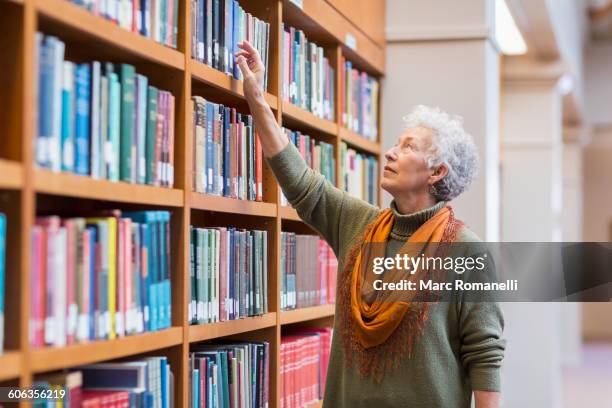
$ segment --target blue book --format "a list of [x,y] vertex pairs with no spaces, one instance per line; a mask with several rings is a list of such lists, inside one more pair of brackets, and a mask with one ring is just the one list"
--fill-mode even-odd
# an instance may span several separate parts
[[103,145],[101,133],[101,66],[100,61],[93,61],[91,64],[91,118],[90,122],[91,132],[90,156],[91,168],[91,176],[97,179],[102,178],[103,172]]
[[148,78],[140,74],[137,74],[136,89],[137,96],[136,135],[136,161],[135,165],[136,173],[136,182],[140,184],[146,184],[146,157],[147,105]]
[[7,229],[6,222],[6,216],[0,212],[0,354],[2,353],[4,344],[4,321],[5,311],[4,307],[5,293],[5,279],[6,273],[5,269],[6,249],[6,233]]
[[193,389],[193,408],[199,408],[200,404],[199,403],[200,398],[199,394],[200,386],[200,378],[199,371],[198,369],[194,369],[192,373],[193,377],[192,385]]
[[165,310],[165,321],[164,327],[166,328],[171,326],[171,273],[170,234],[170,212],[166,211],[160,211],[163,229],[162,233],[164,237],[164,243],[161,248],[162,248],[163,278],[162,282],[163,286],[163,295]]
[[109,164],[107,171],[108,179],[111,181],[119,181],[120,142],[120,117],[121,95],[121,87],[117,74],[112,71],[109,75],[109,106],[108,131],[107,142],[110,146],[108,153],[110,153]]
[[146,37],[149,37],[149,19],[148,21],[150,2],[147,0],[140,0],[140,17],[141,19],[140,34]]
[[161,408],[168,408],[168,402],[167,385],[168,381],[167,374],[167,365],[168,365],[166,357],[160,357],[159,360],[160,368],[160,377],[161,399]]
[[206,49],[205,40],[206,26],[208,23],[204,17],[205,15],[205,8],[206,0],[197,0],[197,41],[196,54],[198,61],[202,62],[206,62]]
[[234,19],[236,4],[236,0],[226,0],[227,10],[226,20],[228,24],[228,27],[226,27],[227,38],[226,42],[227,64],[227,73],[233,76],[234,70],[234,63],[233,65],[234,58],[233,54],[235,45],[234,32]]
[[75,91],[74,93],[75,78],[74,74],[75,66],[72,62],[64,61],[63,66],[62,96],[61,139],[61,150],[62,154],[61,167],[62,171],[70,172],[74,172],[74,161],[75,157],[74,140],[74,132],[75,118],[74,109]]
[[212,52],[213,58],[213,68],[220,69],[219,55],[221,51],[220,36],[220,8],[219,6],[220,0],[213,0],[213,9],[212,14],[213,26],[212,30],[213,46]]
[[74,137],[75,143],[75,173],[81,175],[89,175],[89,141],[90,137],[89,133],[90,113],[90,68],[89,64],[85,63],[76,65],[75,74],[75,127],[74,129],[75,133]]

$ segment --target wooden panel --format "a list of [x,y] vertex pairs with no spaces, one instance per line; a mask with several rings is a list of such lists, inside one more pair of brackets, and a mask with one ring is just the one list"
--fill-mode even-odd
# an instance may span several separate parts
[[277,212],[275,204],[263,202],[259,202],[244,200],[240,200],[226,197],[222,197],[193,192],[191,195],[191,208],[229,213],[244,214],[267,217],[275,217]]
[[340,130],[341,140],[344,141],[352,147],[377,156],[380,154],[380,145],[377,143],[363,137],[358,134],[351,131],[345,128],[341,127]]
[[17,162],[8,160],[4,160],[0,159],[0,188],[5,189],[18,189],[22,187],[23,183],[23,170],[21,164]]
[[282,106],[283,115],[284,115],[308,128],[312,128],[324,133],[332,135],[337,135],[338,127],[336,123],[328,120],[317,117],[316,115],[288,102],[283,101]]
[[34,372],[43,372],[120,358],[174,346],[182,343],[183,327],[173,327],[157,332],[146,333],[107,341],[96,341],[85,344],[70,345],[63,348],[48,348],[32,351],[31,356],[31,367]]
[[279,209],[279,213],[282,219],[296,221],[302,221],[297,212],[294,208],[286,206],[280,206]]
[[189,326],[189,340],[191,343],[205,340],[258,330],[265,328],[276,326],[276,313],[272,312],[261,316],[249,317],[243,319],[196,325]]
[[287,311],[282,311],[280,315],[280,321],[282,325],[309,321],[326,317],[333,316],[335,309],[335,304],[330,304],[328,305],[324,305],[298,309]]
[[119,202],[178,207],[183,205],[183,190],[132,184],[122,182],[114,182],[106,180],[95,180],[89,177],[65,173],[56,173],[42,169],[35,169],[33,184],[36,192],[62,196],[68,196]]
[[385,24],[386,0],[326,0],[358,29],[360,30],[378,45],[384,48],[386,44],[385,37]]
[[5,354],[0,355],[0,381],[3,381],[19,377],[22,369],[22,354],[19,352],[9,352],[11,351],[3,353]]

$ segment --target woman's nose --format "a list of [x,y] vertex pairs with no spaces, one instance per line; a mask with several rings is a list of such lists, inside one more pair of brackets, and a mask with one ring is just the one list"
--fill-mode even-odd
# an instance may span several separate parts
[[385,154],[385,158],[388,160],[395,160],[397,157],[396,146],[394,146],[388,150]]

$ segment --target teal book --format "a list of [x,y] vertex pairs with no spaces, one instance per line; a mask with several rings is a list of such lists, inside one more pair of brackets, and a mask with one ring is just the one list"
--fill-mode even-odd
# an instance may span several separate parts
[[120,116],[121,94],[121,86],[116,73],[112,72],[108,74],[109,90],[108,126],[107,146],[105,154],[107,158],[108,167],[107,172],[107,176],[110,181],[119,181],[119,175],[120,140]]
[[128,182],[135,182],[132,177],[133,175],[132,170],[135,163],[134,133],[136,112],[135,95],[136,91],[135,80],[136,75],[134,66],[127,64],[120,64],[121,91],[120,137],[120,180]]
[[148,86],[147,103],[146,144],[145,148],[146,152],[145,156],[146,162],[146,184],[152,185],[154,183],[155,167],[156,166],[155,159],[156,138],[157,118],[157,111],[158,89],[152,86]]

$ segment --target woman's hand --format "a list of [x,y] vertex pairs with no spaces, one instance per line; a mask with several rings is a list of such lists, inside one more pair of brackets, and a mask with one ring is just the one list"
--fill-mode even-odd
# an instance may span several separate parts
[[263,96],[263,86],[264,82],[265,68],[258,51],[247,41],[244,41],[237,44],[237,45],[241,50],[235,53],[237,63],[243,75],[243,87],[245,96],[248,101],[254,101]]

